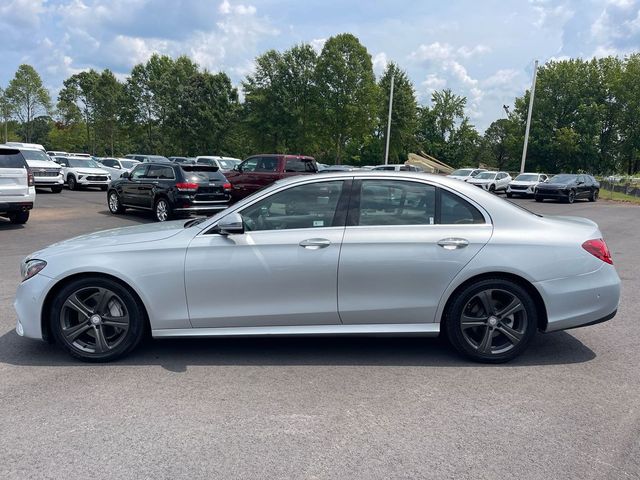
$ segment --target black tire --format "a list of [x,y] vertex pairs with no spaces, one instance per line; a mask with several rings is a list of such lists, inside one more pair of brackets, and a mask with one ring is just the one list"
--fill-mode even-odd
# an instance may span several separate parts
[[506,194],[507,198],[512,198],[513,196],[513,194],[508,192]]
[[156,221],[162,222],[167,221],[172,219],[173,215],[171,206],[168,200],[164,197],[159,197],[156,201],[154,205],[154,216]]
[[108,186],[107,185],[104,185],[100,186],[100,188],[102,191],[106,191],[108,190]]
[[69,175],[67,179],[67,183],[69,190],[76,190],[78,189],[78,185],[76,180],[74,176],[73,175]]
[[109,209],[112,214],[121,214],[125,213],[126,209],[121,203],[118,193],[114,190],[111,190],[107,195],[107,204]]
[[[56,342],[72,356],[85,362],[108,362],[124,356],[136,347],[144,336],[146,320],[144,307],[128,288],[113,280],[99,277],[89,277],[75,280],[64,286],[56,295],[52,303],[50,314],[50,328]],[[102,295],[102,291],[110,292],[111,296],[104,300]],[[114,312],[125,315],[114,315]]]
[[490,193],[494,193],[496,192],[496,188],[494,184],[490,185],[489,190]]
[[566,200],[567,203],[572,204],[574,203],[576,195],[575,191],[571,190],[568,194]]
[[19,225],[24,224],[28,221],[30,215],[30,211],[23,211],[25,212],[20,212],[11,214],[9,217],[10,222],[13,224]]
[[[509,361],[521,354],[527,347],[536,333],[538,321],[535,303],[527,291],[520,285],[512,281],[498,278],[491,278],[472,283],[457,294],[447,311],[444,329],[449,341],[458,352],[474,361],[486,363],[500,363]],[[515,313],[508,312],[516,308]],[[487,312],[485,305],[490,305]],[[488,292],[488,297],[484,294]]]
[[540,196],[537,195],[534,197],[536,202],[543,202],[544,198]]
[[63,188],[61,187],[63,186],[53,186],[55,187],[51,187],[51,189],[52,193],[61,193]]
[[599,189],[594,189],[591,193],[589,197],[589,201],[592,202],[596,202],[599,196]]

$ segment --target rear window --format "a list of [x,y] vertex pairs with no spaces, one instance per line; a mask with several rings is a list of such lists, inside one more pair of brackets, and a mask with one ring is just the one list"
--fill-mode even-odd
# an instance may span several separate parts
[[23,157],[19,151],[15,150],[0,150],[0,168],[23,168],[27,166]]
[[226,182],[226,177],[219,171],[218,167],[203,165],[199,164],[197,165],[181,165],[182,170],[185,172],[186,176],[190,177],[195,176],[204,180],[213,181],[219,181]]
[[304,159],[292,158],[286,160],[285,172],[317,172],[317,167],[314,160],[308,159]]

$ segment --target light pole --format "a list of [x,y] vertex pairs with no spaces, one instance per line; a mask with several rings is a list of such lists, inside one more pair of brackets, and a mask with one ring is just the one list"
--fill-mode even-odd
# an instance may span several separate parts
[[389,147],[390,137],[391,119],[392,113],[393,103],[394,83],[395,75],[392,74],[391,79],[390,93],[389,100],[389,104],[388,119],[386,140],[385,153],[385,159],[384,164],[387,165],[388,163]]
[[535,60],[534,64],[534,68],[532,84],[530,95],[530,99],[525,133],[524,143],[522,156],[521,163],[520,173],[524,173],[528,142],[531,120],[535,90],[538,64],[538,60]]

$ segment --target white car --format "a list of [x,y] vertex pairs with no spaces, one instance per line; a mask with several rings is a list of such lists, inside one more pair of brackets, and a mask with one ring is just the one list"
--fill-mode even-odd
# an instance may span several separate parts
[[0,216],[6,217],[14,224],[22,224],[26,223],[29,217],[29,211],[33,208],[36,194],[34,184],[34,178],[28,166],[19,150],[10,146],[0,146]]
[[486,169],[480,168],[464,168],[453,171],[451,174],[447,175],[447,177],[464,181],[468,181],[470,179],[475,177],[482,172],[486,171]]
[[71,153],[67,155],[70,156],[84,158],[92,158],[92,156],[90,154],[86,153]]
[[134,167],[140,163],[139,161],[130,159],[116,158],[103,158],[98,161],[100,167],[107,171],[111,176],[111,180],[119,179],[124,172],[130,172]]
[[386,165],[379,165],[372,168],[371,170],[376,171],[405,171],[420,172],[423,170],[418,167],[412,165],[400,164],[388,164]]
[[45,150],[44,146],[40,144],[31,143],[17,142],[6,142],[6,146],[8,146],[14,148],[24,148],[37,149],[42,151],[46,153]]
[[63,151],[47,151],[46,153],[52,158],[58,156],[63,156],[65,157],[71,155],[67,152]]
[[22,146],[27,144],[18,144],[18,142],[9,142],[5,147],[18,149],[26,161],[34,177],[35,187],[40,188],[50,188],[53,193],[61,193],[64,184],[64,180],[62,168],[55,162],[42,150],[34,144],[28,144],[29,146]]
[[243,162],[239,159],[230,157],[216,156],[197,156],[196,159],[196,164],[201,164],[213,166],[217,166],[220,170],[224,172],[233,170],[233,168]]
[[100,187],[103,191],[107,190],[111,180],[111,175],[96,162],[91,159],[80,157],[56,157],[56,161],[63,167],[63,172],[67,185],[70,190],[76,190],[82,187]]
[[466,182],[482,188],[490,192],[506,191],[510,182],[512,181],[512,177],[506,172],[485,171],[480,173],[474,177],[468,180]]
[[521,173],[511,182],[507,188],[506,193],[507,197],[510,198],[514,195],[531,196],[535,194],[535,189],[538,184],[546,182],[548,179],[548,175],[537,173]]

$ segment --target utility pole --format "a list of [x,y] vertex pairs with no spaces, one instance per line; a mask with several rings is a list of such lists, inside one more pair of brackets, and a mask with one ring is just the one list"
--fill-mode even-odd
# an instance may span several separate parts
[[534,68],[532,84],[530,95],[530,99],[525,133],[524,143],[522,156],[521,163],[520,173],[524,173],[528,142],[531,120],[534,99],[537,73],[538,61],[539,60],[535,60],[534,64]]
[[386,142],[385,151],[385,160],[384,164],[386,165],[388,164],[389,146],[390,139],[391,119],[392,115],[393,101],[394,85],[395,75],[392,74],[391,81],[389,101],[388,121],[387,128]]

